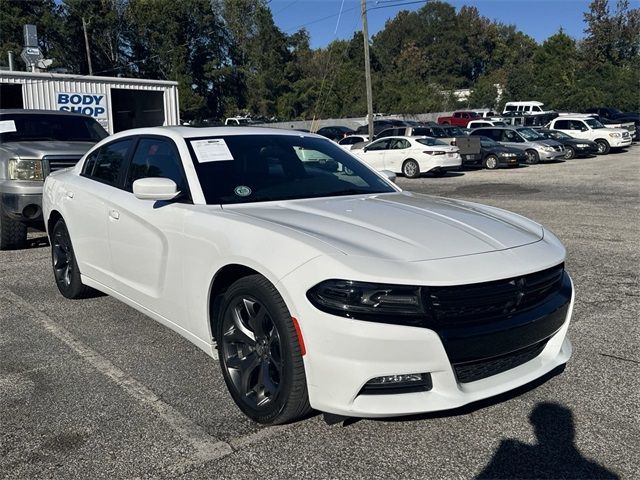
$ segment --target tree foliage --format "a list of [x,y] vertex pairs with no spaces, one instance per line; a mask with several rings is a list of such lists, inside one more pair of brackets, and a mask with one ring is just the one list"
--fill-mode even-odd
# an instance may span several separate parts
[[[366,107],[362,33],[357,31],[351,39],[334,41],[325,47],[312,50],[306,30],[287,34],[275,25],[268,0],[0,0],[0,63],[5,63],[8,49],[18,54],[22,49],[22,24],[37,24],[42,53],[54,60],[53,68],[83,75],[88,73],[82,19],[86,22],[94,74],[178,80],[183,118],[215,118],[242,113],[270,118],[293,119],[364,115]],[[450,109],[459,106],[451,91],[457,88],[472,88],[468,106],[499,108],[504,101],[536,99],[555,109],[578,110],[593,105],[608,105],[626,109],[640,110],[640,96],[636,93],[640,82],[640,9],[631,7],[629,0],[619,0],[612,6],[608,0],[593,0],[585,14],[585,39],[578,42],[560,30],[540,44],[514,27],[483,18],[476,7],[466,6],[457,9],[445,2],[433,0],[415,11],[399,11],[370,42],[375,111],[413,113]],[[502,98],[498,99],[496,84],[503,86]]]

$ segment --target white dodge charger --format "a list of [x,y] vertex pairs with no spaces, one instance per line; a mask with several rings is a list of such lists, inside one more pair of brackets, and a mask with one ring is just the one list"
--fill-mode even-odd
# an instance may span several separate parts
[[294,420],[313,409],[342,416],[381,417],[449,409],[505,392],[542,376],[568,361],[572,348],[566,336],[573,303],[573,284],[564,269],[565,249],[556,237],[540,225],[518,215],[492,207],[401,191],[387,178],[330,141],[316,135],[282,130],[233,127],[211,128],[161,127],[125,131],[99,142],[74,168],[50,174],[44,185],[44,212],[52,249],[53,274],[60,292],[67,298],[86,298],[94,289],[107,293],[176,331],[218,360],[230,394],[241,410],[258,423],[273,424]]

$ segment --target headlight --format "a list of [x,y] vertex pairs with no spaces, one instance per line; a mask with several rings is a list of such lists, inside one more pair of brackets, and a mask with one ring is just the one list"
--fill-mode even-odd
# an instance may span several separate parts
[[10,180],[43,180],[42,160],[36,160],[14,159],[9,159],[8,164],[8,176]]
[[546,145],[543,145],[541,149],[547,152],[553,152],[554,150],[554,148],[550,146]]
[[512,157],[514,157],[518,156],[514,153],[500,153],[501,158],[502,157],[506,157],[508,158]]
[[622,135],[620,133],[614,132],[613,133],[609,133],[609,136],[613,138],[620,138]]
[[579,143],[581,144],[577,144],[575,145],[579,148],[588,148],[589,146],[589,144]]
[[376,321],[388,323],[397,323],[405,325],[421,325],[429,315],[423,301],[423,288],[414,286],[378,284],[343,280],[327,280],[311,288],[307,293],[307,297],[316,308],[325,312],[345,317],[371,321]]

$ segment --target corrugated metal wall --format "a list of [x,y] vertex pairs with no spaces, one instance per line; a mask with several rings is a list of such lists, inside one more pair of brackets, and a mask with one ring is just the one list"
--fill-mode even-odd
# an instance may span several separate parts
[[134,90],[159,91],[164,92],[164,106],[165,120],[164,125],[179,125],[179,108],[177,87],[174,82],[170,82],[136,79],[128,79],[84,76],[79,78],[72,78],[74,76],[50,74],[33,74],[26,72],[14,72],[2,71],[0,75],[0,83],[23,84],[24,109],[42,109],[53,110],[57,109],[56,94],[60,92],[73,93],[91,93],[105,95],[107,103],[107,109],[109,133],[113,133],[113,121],[111,105],[111,88]]

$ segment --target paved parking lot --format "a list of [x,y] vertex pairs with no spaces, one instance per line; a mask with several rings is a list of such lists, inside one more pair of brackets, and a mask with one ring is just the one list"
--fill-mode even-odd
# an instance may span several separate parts
[[570,334],[575,354],[565,370],[538,385],[481,405],[447,414],[385,420],[358,420],[328,427],[318,414],[296,424],[273,428],[260,428],[241,415],[227,395],[218,365],[186,340],[108,296],[72,302],[58,294],[49,266],[49,249],[42,233],[32,233],[28,250],[0,253],[0,476],[7,478],[259,478],[630,478],[640,478],[640,304],[638,284],[640,261],[640,146],[635,146],[627,152],[513,170],[463,172],[442,178],[398,179],[404,189],[477,201],[509,209],[537,220],[555,232],[569,249],[567,264],[576,284],[577,298]]

